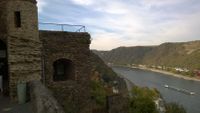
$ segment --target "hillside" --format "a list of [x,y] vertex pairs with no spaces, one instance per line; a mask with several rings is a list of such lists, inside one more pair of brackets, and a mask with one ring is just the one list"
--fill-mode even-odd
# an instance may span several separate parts
[[[126,95],[127,91],[127,89],[125,81],[124,82],[123,78],[119,77],[114,71],[103,62],[101,58],[100,58],[95,54],[92,52],[91,51],[90,58],[90,62],[93,67],[94,71],[98,72],[98,75],[99,73],[101,80],[105,83],[103,84],[114,86],[118,88],[120,92],[121,93]],[[112,82],[117,82],[117,84],[116,84]]]
[[174,67],[179,67],[193,69],[199,69],[200,67],[200,41],[193,41],[189,42],[169,43],[164,43],[160,45],[156,46],[146,46],[126,47],[121,47],[114,49],[110,51],[98,51],[94,50],[93,52],[101,57],[104,61],[108,63],[119,64],[139,64],[152,65],[156,65]]

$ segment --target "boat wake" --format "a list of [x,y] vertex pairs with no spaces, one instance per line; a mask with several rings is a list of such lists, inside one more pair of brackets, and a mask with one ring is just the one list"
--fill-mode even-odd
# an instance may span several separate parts
[[166,85],[165,83],[164,87],[169,89],[177,91],[188,95],[195,95],[197,93],[187,90],[188,89],[183,89],[172,86]]

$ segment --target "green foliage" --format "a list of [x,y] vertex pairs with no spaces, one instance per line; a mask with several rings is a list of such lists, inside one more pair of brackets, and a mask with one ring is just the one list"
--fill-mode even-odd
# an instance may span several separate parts
[[91,82],[91,87],[92,89],[91,93],[93,98],[96,102],[97,104],[101,106],[105,106],[106,100],[106,92],[103,86],[100,82],[92,81]]
[[190,71],[185,74],[191,77],[194,77],[195,76],[194,72]]
[[175,103],[169,103],[167,104],[166,105],[166,113],[186,113],[186,110],[181,106]]
[[135,97],[147,97],[151,99],[151,100],[155,99],[159,97],[159,92],[155,89],[150,89],[146,87],[141,87],[143,88],[139,87],[135,86],[136,87],[133,87],[132,91],[132,95]]
[[130,113],[158,113],[156,110],[155,104],[154,103],[150,98],[146,97],[136,97],[138,98],[133,98],[135,99],[131,100],[130,105],[130,111],[129,109]]
[[156,109],[155,102],[154,104],[154,99],[158,97],[159,95],[158,91],[154,89],[153,90],[146,88],[135,87],[137,86],[133,87],[131,94],[132,92],[132,98],[131,96],[130,103],[129,112],[132,113],[158,113]]

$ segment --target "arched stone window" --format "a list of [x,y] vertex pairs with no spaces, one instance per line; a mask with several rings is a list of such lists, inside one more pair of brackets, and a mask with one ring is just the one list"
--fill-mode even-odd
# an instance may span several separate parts
[[56,61],[55,61],[53,65],[54,67],[54,71],[53,80],[56,81],[63,81],[70,80],[74,80],[75,76],[75,72],[74,65],[72,61],[67,59],[60,59]]

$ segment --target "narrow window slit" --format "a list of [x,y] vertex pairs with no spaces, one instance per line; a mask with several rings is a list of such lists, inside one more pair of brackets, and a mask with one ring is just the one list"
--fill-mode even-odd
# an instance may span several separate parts
[[21,28],[21,15],[20,11],[15,11],[15,27],[19,28],[20,26]]

